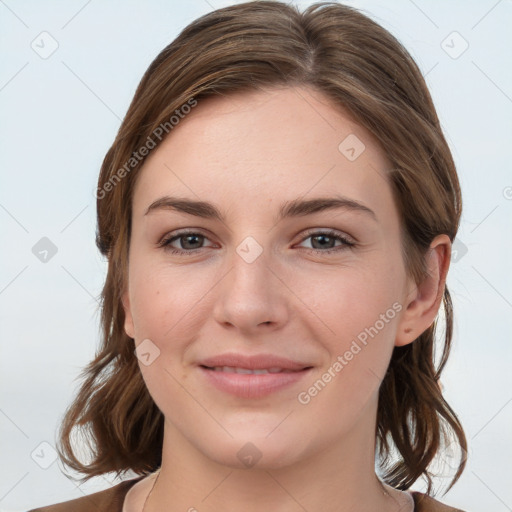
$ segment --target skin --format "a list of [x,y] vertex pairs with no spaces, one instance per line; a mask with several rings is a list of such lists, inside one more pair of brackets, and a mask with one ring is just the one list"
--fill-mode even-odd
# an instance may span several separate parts
[[[197,106],[147,158],[134,190],[128,277],[123,303],[126,314],[125,329],[137,346],[148,338],[161,352],[150,365],[138,364],[150,393],[165,417],[165,428],[162,469],[144,510],[253,511],[412,511],[411,495],[386,487],[386,496],[374,470],[375,426],[379,386],[385,374],[394,346],[411,343],[433,322],[438,310],[449,264],[450,242],[446,235],[436,236],[426,257],[429,276],[418,285],[407,274],[401,254],[400,219],[386,174],[390,164],[376,140],[318,91],[304,87],[284,87],[200,100]],[[271,353],[312,364],[312,377],[258,400],[234,397],[207,385],[196,364],[203,358],[231,351],[247,354]],[[296,396],[311,387],[351,345],[357,335],[377,322],[395,303],[401,310],[305,405]],[[289,200],[331,197],[338,193],[370,208],[376,216],[348,209],[329,210],[275,222],[280,205]],[[164,194],[211,202],[225,214],[224,221],[205,219],[169,209],[159,209],[145,215],[147,207]],[[150,476],[133,487],[125,501],[126,512],[141,510],[155,479]],[[188,255],[174,255],[157,243],[184,227],[206,237],[187,244],[187,237],[172,241],[172,248],[190,251]],[[353,162],[338,150],[339,143],[354,133],[366,147]],[[250,235],[264,251],[250,264],[235,249]],[[246,468],[236,453],[250,441],[262,456],[255,466]],[[320,244],[312,233],[332,228],[356,244],[350,248],[338,240]],[[324,247],[341,249],[329,254]]]

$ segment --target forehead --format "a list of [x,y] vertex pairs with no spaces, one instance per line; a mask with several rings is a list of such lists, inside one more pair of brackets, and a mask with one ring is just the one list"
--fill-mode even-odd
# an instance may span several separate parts
[[284,201],[307,195],[326,195],[334,191],[363,202],[370,202],[377,208],[393,200],[386,175],[389,164],[384,152],[374,137],[354,121],[347,112],[313,89],[286,87],[232,94],[225,96],[199,99],[197,106],[176,125],[168,136],[146,159],[136,186],[134,200],[134,213],[139,213],[158,197],[167,194],[221,202],[229,201],[235,209],[237,201],[247,210],[258,205]]

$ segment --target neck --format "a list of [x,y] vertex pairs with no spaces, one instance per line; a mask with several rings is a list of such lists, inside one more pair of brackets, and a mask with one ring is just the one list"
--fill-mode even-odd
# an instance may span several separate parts
[[400,510],[406,512],[411,501],[411,496],[383,485],[375,475],[374,460],[375,432],[374,423],[365,418],[361,425],[357,425],[340,441],[326,445],[324,449],[291,465],[281,467],[274,465],[239,469],[218,463],[199,451],[170,424],[165,422],[162,464],[158,478],[147,501],[144,512],[152,512],[156,510],[202,512],[224,511],[229,512],[243,510],[247,512],[270,510],[277,512],[319,511],[326,512],[372,511],[387,512]]

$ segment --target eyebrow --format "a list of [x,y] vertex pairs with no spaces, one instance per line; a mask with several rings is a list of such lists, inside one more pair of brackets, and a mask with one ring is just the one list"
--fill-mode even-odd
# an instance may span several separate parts
[[[373,210],[359,202],[349,198],[338,195],[334,197],[322,197],[305,200],[297,199],[289,201],[283,204],[280,209],[277,221],[287,218],[305,216],[324,211],[336,209],[343,209],[351,211],[360,212],[368,214],[373,220],[377,220],[377,217]],[[143,215],[147,215],[152,212],[160,210],[172,210],[207,219],[217,220],[221,222],[225,222],[225,217],[216,206],[208,202],[175,197],[167,196],[163,196],[150,204]]]

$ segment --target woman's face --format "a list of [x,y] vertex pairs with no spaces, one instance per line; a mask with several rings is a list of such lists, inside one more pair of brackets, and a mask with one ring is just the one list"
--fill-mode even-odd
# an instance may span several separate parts
[[177,450],[188,450],[222,464],[239,467],[283,467],[328,449],[333,450],[375,434],[375,415],[379,385],[384,377],[413,284],[407,277],[401,253],[400,221],[386,174],[389,164],[373,137],[330,104],[324,96],[308,88],[284,88],[201,100],[145,162],[134,192],[127,294],[123,298],[126,315],[125,330],[136,342],[140,369],[152,398],[165,416],[166,439],[172,439]]

